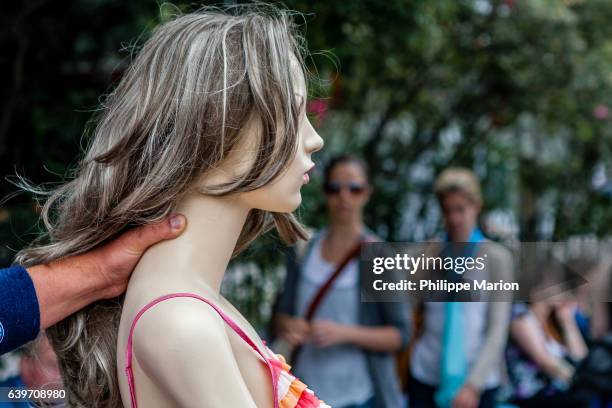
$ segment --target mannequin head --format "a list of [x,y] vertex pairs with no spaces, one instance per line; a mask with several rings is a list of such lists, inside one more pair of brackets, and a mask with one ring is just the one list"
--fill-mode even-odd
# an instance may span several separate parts
[[[157,27],[127,69],[118,85],[105,99],[91,142],[71,181],[50,192],[43,208],[43,219],[48,232],[43,241],[19,253],[16,260],[27,266],[86,251],[113,238],[130,226],[160,220],[173,211],[183,198],[190,194],[232,197],[251,209],[233,254],[238,253],[261,232],[275,225],[282,239],[290,243],[307,235],[291,213],[301,202],[300,190],[304,174],[311,166],[311,154],[322,147],[322,142],[305,115],[307,85],[300,42],[287,11],[245,7],[232,14],[215,9],[180,16]],[[115,365],[117,329],[121,313],[115,299],[93,304],[49,329],[49,336],[58,356],[70,406],[103,407],[121,407]]]
[[[307,94],[306,83],[301,67],[297,59],[292,55],[290,59],[290,72],[295,81],[295,91],[294,96],[299,109],[299,117],[296,152],[278,176],[263,186],[253,190],[236,193],[235,196],[245,205],[250,208],[280,213],[287,213],[296,209],[302,201],[300,191],[304,182],[304,176],[314,165],[310,155],[322,147],[323,141],[314,129],[305,113],[305,103]],[[230,153],[217,169],[205,174],[199,182],[204,190],[211,186],[226,182],[247,172],[254,166],[255,154],[258,148],[258,135],[260,131],[254,121],[246,125],[243,136],[238,144]]]

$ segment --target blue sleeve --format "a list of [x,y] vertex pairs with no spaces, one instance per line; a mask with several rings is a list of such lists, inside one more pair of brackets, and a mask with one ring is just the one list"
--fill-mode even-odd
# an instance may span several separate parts
[[0,355],[12,350],[36,338],[39,332],[40,324],[40,314],[38,301],[34,286],[29,274],[22,266],[15,265],[5,269],[0,269]]

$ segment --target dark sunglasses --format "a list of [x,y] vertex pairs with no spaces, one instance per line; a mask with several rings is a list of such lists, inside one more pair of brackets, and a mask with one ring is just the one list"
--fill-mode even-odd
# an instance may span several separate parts
[[339,194],[344,187],[352,194],[357,195],[362,193],[367,189],[367,185],[363,183],[351,182],[347,183],[333,182],[327,182],[324,186],[324,193],[331,195]]

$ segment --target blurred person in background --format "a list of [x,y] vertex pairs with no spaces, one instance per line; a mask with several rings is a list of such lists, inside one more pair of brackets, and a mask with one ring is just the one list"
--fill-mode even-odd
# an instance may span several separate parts
[[[417,309],[419,313],[414,320],[422,322],[411,350],[408,390],[410,407],[423,408],[433,407],[448,408],[486,408],[495,406],[497,389],[500,384],[503,361],[503,353],[507,339],[511,302],[453,302],[422,302]],[[488,264],[496,267],[486,269],[488,280],[495,281],[493,274],[507,281],[513,278],[513,262],[511,254],[505,248],[486,239],[478,227],[478,219],[482,206],[481,184],[471,170],[460,168],[449,168],[440,174],[435,183],[434,190],[441,208],[446,230],[445,242],[456,242],[487,243]],[[475,252],[470,256],[480,256],[484,245],[471,245]],[[455,271],[450,271],[450,275],[456,275]]]
[[[408,341],[409,320],[404,305],[397,303],[360,302],[358,251],[361,242],[378,240],[363,223],[363,210],[370,197],[372,189],[368,181],[368,168],[363,160],[355,156],[346,155],[332,159],[324,171],[324,189],[330,224],[315,234],[302,251],[297,248],[290,254],[286,281],[277,303],[274,325],[277,338],[290,344],[293,349],[291,362],[296,375],[317,390],[318,395],[334,408],[353,407],[375,407],[396,408],[403,404],[395,367],[394,352],[404,347]],[[321,289],[327,286],[327,291],[321,296]]]
[[601,284],[597,278],[598,273],[598,263],[596,259],[590,259],[586,257],[577,257],[570,259],[567,263],[567,270],[574,276],[581,277],[587,281],[576,288],[576,299],[575,317],[576,323],[585,342],[587,342],[596,337],[600,337],[599,330],[594,328],[602,324],[598,321],[602,318],[598,315],[602,311],[596,306],[598,289],[595,285]]
[[575,408],[591,407],[594,400],[594,394],[585,390],[571,389],[570,385],[578,363],[586,357],[588,350],[576,320],[577,302],[568,300],[559,301],[541,300],[530,304],[518,303],[512,307],[511,335],[506,352],[506,357],[511,388],[510,402],[521,407],[532,407],[547,406]]
[[568,264],[568,268],[587,281],[576,289],[576,299],[577,303],[576,314],[577,324],[586,342],[600,340],[610,335],[611,330],[610,321],[610,307],[612,303],[606,302],[610,297],[611,290],[612,258],[609,254],[609,249],[604,247],[593,257],[585,257],[571,260]]
[[560,407],[607,407],[612,393],[612,342],[605,338],[605,326],[597,322],[603,319],[598,308],[603,302],[602,286],[605,292],[610,264],[607,255],[599,253],[589,256],[585,254],[560,262],[554,258],[546,260],[544,264],[537,266],[539,282],[535,282],[530,302],[516,303],[512,309],[511,337],[506,352],[506,357],[510,382],[509,393],[511,402],[521,407],[551,406]]
[[57,358],[45,334],[33,343],[26,354],[22,358],[20,363],[21,371],[21,377],[25,385],[31,388],[61,388],[61,378],[57,362]]

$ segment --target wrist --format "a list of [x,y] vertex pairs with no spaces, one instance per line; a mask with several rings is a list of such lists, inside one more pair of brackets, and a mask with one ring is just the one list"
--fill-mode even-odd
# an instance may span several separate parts
[[341,338],[342,342],[347,343],[353,344],[354,343],[356,328],[355,326],[347,325],[340,325],[341,333]]
[[56,323],[90,303],[101,298],[103,294],[101,281],[95,272],[90,269],[77,257],[71,257],[29,267],[26,269],[33,283],[39,305],[40,321],[40,329],[43,330]]
[[556,312],[556,316],[558,319],[560,323],[566,323],[575,321],[575,317],[576,309],[575,307],[565,307],[562,309],[557,309]]
[[78,290],[80,297],[89,302],[103,299],[109,289],[109,283],[102,267],[103,263],[99,261],[99,257],[94,251],[87,254],[77,255],[49,263],[49,266],[55,273],[62,274],[73,279],[75,283],[75,290]]
[[577,328],[576,322],[575,321],[573,317],[565,317],[567,318],[559,319],[559,325],[562,331],[565,332],[571,331],[575,328]]
[[80,274],[85,277],[88,283],[91,291],[92,301],[104,299],[109,299],[118,296],[124,292],[127,286],[127,281],[118,282],[112,279],[113,274],[108,269],[108,264],[105,260],[105,254],[98,249],[84,255],[80,255],[76,257],[80,268]]

